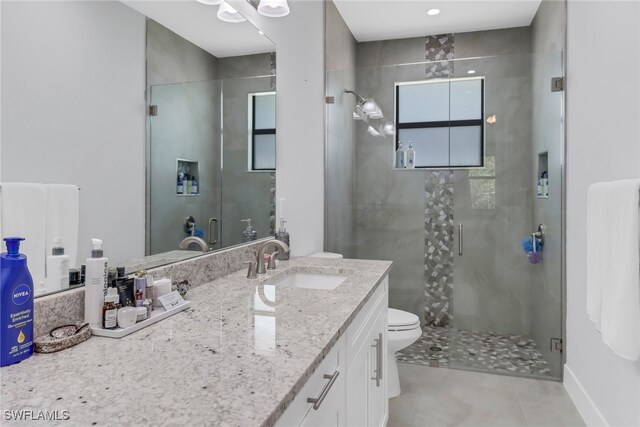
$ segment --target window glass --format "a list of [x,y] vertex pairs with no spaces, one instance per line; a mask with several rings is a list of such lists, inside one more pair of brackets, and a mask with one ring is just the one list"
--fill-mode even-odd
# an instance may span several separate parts
[[275,169],[275,154],[276,134],[266,134],[264,135],[255,135],[254,143],[253,162],[254,169]]
[[275,94],[271,94],[267,95],[255,95],[255,129],[273,129],[276,127],[275,120]]
[[399,87],[398,105],[399,119],[399,123],[404,123],[434,121],[449,121],[449,82],[444,82],[401,85]]
[[450,88],[450,121],[461,120],[467,120],[482,119],[482,84],[481,80],[476,79],[474,80],[452,80]]
[[403,129],[399,131],[399,137],[402,142],[404,150],[408,149],[409,141],[413,142],[413,147],[416,154],[416,158],[415,163],[416,167],[432,167],[445,165],[449,164],[449,127],[443,127],[440,128]]
[[450,127],[450,165],[454,167],[474,167],[482,165],[482,147],[481,134],[482,130],[481,126],[463,126],[459,127]]

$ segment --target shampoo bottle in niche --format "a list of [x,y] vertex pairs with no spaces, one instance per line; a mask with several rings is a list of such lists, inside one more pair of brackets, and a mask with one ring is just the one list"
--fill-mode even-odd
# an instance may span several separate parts
[[63,290],[69,287],[69,256],[64,254],[64,249],[62,245],[62,241],[60,237],[53,238],[52,254],[46,257],[46,288],[48,292]]
[[0,255],[0,366],[7,366],[21,361],[31,356],[33,352],[33,281],[27,266],[27,259],[25,255],[19,253],[19,245],[23,238],[13,237],[4,239],[7,247],[7,252]]
[[247,227],[245,231],[243,231],[242,236],[242,243],[257,240],[257,233],[254,229],[251,222],[253,220],[249,218],[250,219],[244,219],[240,221],[247,222]]
[[101,327],[102,321],[102,309],[108,282],[108,259],[104,256],[102,248],[102,240],[94,238],[92,241],[93,248],[91,252],[91,258],[86,259],[85,296],[85,322],[90,324],[93,327]]
[[415,168],[415,158],[416,160],[415,152],[412,141],[409,141],[409,145],[407,149],[406,156],[406,167],[411,169]]
[[400,169],[404,169],[406,166],[406,154],[402,146],[402,141],[398,141],[398,147],[395,154],[396,158],[395,164],[395,168]]

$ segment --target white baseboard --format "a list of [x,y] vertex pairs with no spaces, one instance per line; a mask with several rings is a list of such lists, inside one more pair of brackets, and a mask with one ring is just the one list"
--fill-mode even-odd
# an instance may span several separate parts
[[564,367],[564,379],[563,383],[566,390],[581,416],[588,427],[609,427],[609,425],[588,394],[569,366],[565,364]]

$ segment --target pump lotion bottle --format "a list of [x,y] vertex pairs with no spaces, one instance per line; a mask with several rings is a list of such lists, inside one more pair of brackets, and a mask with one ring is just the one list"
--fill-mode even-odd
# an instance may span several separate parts
[[108,259],[104,256],[102,248],[102,240],[94,238],[92,241],[93,248],[91,252],[91,258],[86,259],[85,288],[85,322],[90,324],[93,327],[102,327],[102,310],[108,284]]
[[21,361],[31,356],[33,352],[33,339],[34,317],[33,310],[34,306],[33,281],[27,266],[27,257],[19,252],[20,242],[25,238],[15,237],[4,238],[8,252],[0,254],[0,366],[7,366]]

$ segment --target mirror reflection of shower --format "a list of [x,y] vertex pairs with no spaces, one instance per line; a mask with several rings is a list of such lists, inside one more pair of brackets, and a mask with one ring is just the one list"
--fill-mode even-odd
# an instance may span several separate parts
[[395,127],[393,123],[388,121],[384,121],[384,115],[378,103],[372,98],[365,98],[361,96],[354,91],[345,89],[344,92],[355,96],[357,101],[355,110],[353,113],[353,119],[362,121],[368,125],[367,131],[371,136],[378,137],[385,137],[395,135]]

